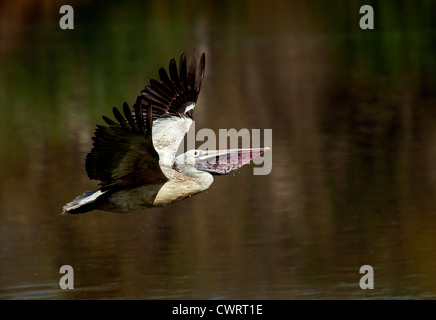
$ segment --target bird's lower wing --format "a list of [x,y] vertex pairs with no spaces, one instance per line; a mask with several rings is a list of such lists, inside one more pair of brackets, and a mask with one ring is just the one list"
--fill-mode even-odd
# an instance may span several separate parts
[[160,169],[159,160],[159,156],[153,145],[151,133],[151,116],[152,108],[150,104],[148,107],[148,112],[144,114],[140,105],[135,107],[136,120],[132,115],[130,108],[124,103],[124,116],[119,112],[117,108],[113,109],[114,115],[118,122],[113,121],[105,117],[103,117],[109,126],[97,126],[95,133],[93,147],[86,159],[86,170],[90,179],[99,180],[103,188],[112,186],[131,187],[139,185],[156,184],[165,182],[167,179]]

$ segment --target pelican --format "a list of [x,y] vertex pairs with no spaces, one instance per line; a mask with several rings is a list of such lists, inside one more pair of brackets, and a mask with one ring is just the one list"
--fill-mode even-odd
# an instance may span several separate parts
[[194,48],[188,64],[185,52],[180,56],[178,68],[174,58],[169,61],[169,75],[163,67],[159,69],[159,81],[152,79],[138,97],[132,109],[124,102],[122,112],[114,107],[113,112],[116,122],[103,115],[106,125],[97,125],[93,139],[93,146],[86,158],[85,168],[89,178],[100,182],[98,190],[85,192],[63,207],[63,213],[83,213],[95,210],[102,210],[114,212],[131,212],[153,207],[165,206],[196,194],[209,188],[214,180],[213,175],[227,174],[242,167],[270,148],[218,150],[190,150],[176,157],[177,150],[193,121],[193,113],[200,90],[205,70],[205,54],[203,53],[197,63],[196,52]]

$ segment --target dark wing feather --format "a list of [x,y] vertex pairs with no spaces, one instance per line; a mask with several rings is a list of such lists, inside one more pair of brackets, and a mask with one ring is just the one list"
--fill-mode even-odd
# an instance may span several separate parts
[[[186,59],[186,55],[187,54],[183,53],[180,58],[179,65],[179,74],[181,87],[186,91],[187,89],[187,72]],[[195,58],[195,54],[191,56]]]
[[122,128],[126,129],[124,130],[130,130],[128,122],[126,120],[120,112],[116,107],[113,107],[113,113],[115,117],[118,121]]
[[115,126],[119,125],[118,123],[110,119],[103,115],[102,117],[105,122],[109,125],[111,126]]
[[[186,107],[196,103],[197,101],[201,86],[201,83],[204,77],[205,63],[205,54],[203,53],[197,66],[196,50],[194,49],[191,55],[188,66],[185,52],[181,55],[178,68],[175,59],[171,59],[169,63],[169,75],[164,68],[159,68],[159,75],[160,81],[152,79],[149,83],[137,98],[135,105],[141,104],[144,112],[146,114],[149,102],[153,104],[153,120],[163,117],[176,116],[186,116],[192,118],[193,114],[192,110],[186,110]],[[136,117],[135,113],[132,114]]]
[[86,170],[90,179],[100,180],[103,188],[116,186],[131,187],[141,185],[164,183],[167,179],[162,172],[159,165],[159,156],[153,147],[152,138],[152,121],[151,116],[153,108],[150,104],[148,107],[148,112],[144,114],[141,104],[134,107],[135,119],[132,115],[132,112],[126,103],[123,107],[124,117],[117,108],[112,109],[118,123],[106,117],[102,117],[110,126],[104,126],[98,125],[93,138],[93,148],[86,158]]

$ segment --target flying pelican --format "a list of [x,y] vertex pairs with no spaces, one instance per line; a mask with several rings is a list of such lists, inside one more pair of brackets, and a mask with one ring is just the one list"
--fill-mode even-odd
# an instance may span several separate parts
[[160,81],[152,79],[137,98],[132,110],[124,102],[123,107],[124,116],[115,106],[112,111],[117,122],[103,116],[107,126],[97,125],[91,152],[87,155],[85,167],[89,178],[100,181],[100,190],[88,191],[63,207],[63,213],[83,213],[94,210],[102,210],[116,212],[127,212],[138,211],[145,208],[164,206],[186,198],[208,189],[213,182],[213,174],[227,174],[241,167],[270,148],[219,150],[190,150],[176,157],[177,150],[193,121],[193,111],[197,101],[205,71],[205,54],[203,53],[197,64],[195,48],[188,65],[185,52],[181,55],[178,68],[175,59],[169,61],[169,75],[163,67],[159,69]]

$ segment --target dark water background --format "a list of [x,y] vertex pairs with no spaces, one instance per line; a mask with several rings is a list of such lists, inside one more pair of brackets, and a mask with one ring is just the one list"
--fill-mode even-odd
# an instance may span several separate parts
[[[142,1],[117,2],[71,1],[75,16],[74,30],[60,30],[58,1],[1,1],[0,7],[0,299],[297,299],[436,298],[436,1],[425,1]],[[149,79],[158,77],[157,69],[194,46],[207,54],[206,74],[196,111],[196,129],[272,129],[273,169],[268,176],[254,176],[252,166],[246,166],[237,174],[217,178],[209,191],[165,208],[123,215],[98,211],[84,215],[59,215],[64,204],[80,194],[97,186],[84,172],[84,162],[96,124],[102,124],[101,114],[111,115],[111,107],[133,102]],[[371,3],[375,12],[375,31],[359,29],[359,7]],[[74,290],[59,289],[59,267],[70,264],[74,269]],[[361,265],[374,267],[374,290],[362,290],[359,286]]]

